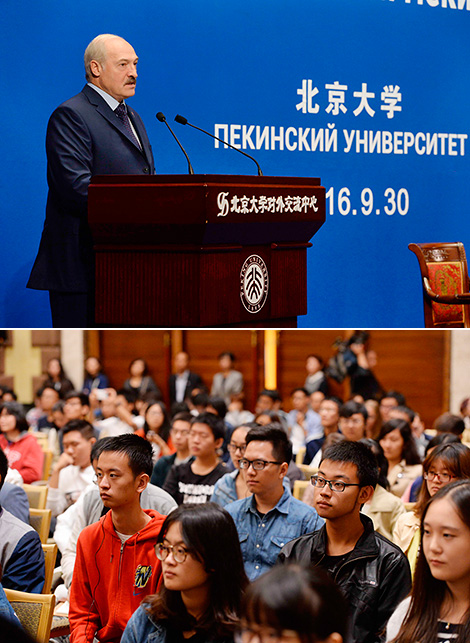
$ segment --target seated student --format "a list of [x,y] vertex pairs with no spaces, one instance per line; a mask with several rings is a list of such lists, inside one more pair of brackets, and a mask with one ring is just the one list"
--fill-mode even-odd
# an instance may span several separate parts
[[422,474],[422,470],[421,461],[411,429],[410,424],[404,420],[396,419],[392,419],[383,424],[378,439],[388,463],[388,478],[390,485],[390,491],[399,497],[401,497],[410,483]]
[[[331,397],[323,399],[318,410],[320,418],[323,434],[321,437],[309,440],[306,444],[306,452],[304,458],[304,463],[313,467],[318,467],[321,455],[321,450],[327,437],[332,433],[337,433],[339,429],[339,411],[343,404],[339,398],[335,397]],[[318,453],[318,463],[314,460]]]
[[102,643],[118,642],[130,617],[146,595],[155,593],[161,576],[161,566],[155,555],[154,544],[165,518],[155,511],[141,509],[140,496],[148,484],[152,468],[152,450],[150,444],[138,436],[126,434],[108,439],[99,454],[96,470],[97,481],[102,501],[110,510],[100,521],[85,528],[78,539],[77,552],[70,593],[69,617],[71,632],[70,643],[93,642],[95,637]]
[[153,450],[153,458],[154,464],[163,455],[171,455],[174,451],[174,446],[172,443],[170,434],[171,428],[170,420],[168,414],[165,404],[161,401],[154,400],[147,405],[144,414],[144,423],[143,428],[137,431],[137,434],[151,442]]
[[165,641],[186,641],[220,643],[232,643],[239,620],[242,593],[247,584],[235,526],[233,521],[224,509],[212,503],[200,505],[182,505],[168,516],[157,539],[156,552],[162,566],[163,585],[158,594],[148,597],[129,620],[120,643],[157,643]]
[[203,503],[209,501],[212,495],[215,484],[226,472],[226,465],[219,460],[218,451],[222,446],[225,435],[225,428],[223,420],[211,413],[202,413],[192,419],[189,435],[189,450],[194,459],[172,467],[169,473],[163,488],[176,500],[177,504],[192,503]]
[[175,415],[171,422],[171,426],[170,435],[173,446],[176,450],[173,454],[161,456],[157,461],[154,466],[151,478],[151,483],[162,488],[173,465],[178,465],[186,461],[190,457],[189,446],[189,435],[192,417],[190,413],[181,412]]
[[60,359],[52,357],[48,362],[46,371],[47,375],[43,383],[43,386],[51,386],[58,392],[60,397],[62,397],[71,390],[75,389],[72,383],[67,377]]
[[288,643],[346,643],[348,639],[348,606],[339,588],[321,569],[312,567],[301,567],[297,565],[276,566],[248,586],[242,605],[242,617],[240,625],[240,643],[250,643],[254,640]]
[[291,394],[291,401],[293,408],[288,415],[289,436],[293,444],[293,452],[295,456],[300,448],[305,446],[308,441],[322,437],[322,433],[321,420],[319,414],[312,410],[309,403],[309,396],[307,391],[303,388],[295,388]]
[[388,623],[387,632],[387,641],[395,643],[435,643],[439,642],[466,643],[470,640],[470,570],[468,554],[470,547],[470,481],[462,480],[444,486],[431,499],[424,509],[421,524],[421,543],[411,595],[400,604]]
[[13,469],[16,469],[21,475],[25,484],[28,484],[41,479],[43,474],[44,454],[36,438],[32,434],[28,432],[28,426],[22,405],[16,402],[7,402],[2,404],[0,415],[0,446],[4,451],[8,459],[9,466]]
[[[38,533],[33,528],[14,516],[2,507],[0,507],[0,576],[3,587],[26,592],[41,593],[45,579],[45,562],[43,550]],[[3,485],[8,469],[8,462],[5,453],[0,448],[0,491]]]
[[93,389],[105,389],[109,387],[109,379],[103,371],[103,367],[101,361],[92,355],[85,360],[85,375],[82,390],[82,392],[89,396]]
[[[90,403],[94,410],[95,416],[101,418],[94,423],[95,430],[97,430],[100,438],[113,437],[127,433],[134,433],[135,427],[129,423],[129,414],[131,418],[135,417],[130,412],[128,413],[126,401],[123,402],[120,395],[112,388],[106,389],[94,389],[90,394]],[[100,395],[102,399],[98,399],[98,390]]]
[[155,397],[161,399],[162,396],[159,388],[153,379],[149,374],[149,370],[147,362],[141,358],[136,358],[129,364],[129,378],[125,380],[122,388],[126,390],[134,393],[136,397],[145,393],[151,392],[155,394]]
[[[81,495],[77,502],[69,508],[62,514],[58,516],[56,528],[54,532],[54,539],[62,554],[61,562],[62,576],[65,584],[68,589],[71,583],[76,556],[77,542],[81,532],[88,526],[96,522],[109,511],[109,507],[105,506],[100,496],[99,487],[95,484],[91,484]],[[140,505],[143,510],[151,509],[162,515],[168,515],[177,505],[173,498],[162,489],[149,483],[140,496]],[[110,438],[102,438],[93,445],[91,453],[92,466],[96,470],[98,458]]]
[[318,473],[312,477],[312,483],[315,487],[315,506],[319,515],[327,521],[320,530],[293,540],[284,546],[279,557],[279,562],[294,562],[298,564],[320,566],[332,577],[342,590],[351,608],[352,638],[353,643],[377,643],[383,640],[381,633],[394,609],[407,594],[411,586],[410,569],[406,558],[398,547],[376,532],[371,519],[361,512],[361,506],[371,498],[378,480],[379,471],[375,457],[365,444],[344,440],[325,451]]
[[259,427],[257,423],[248,423],[250,424],[238,426],[233,432],[228,445],[227,444],[234,470],[224,475],[216,482],[212,496],[211,501],[216,503],[223,507],[232,502],[251,495],[251,491],[247,487],[245,475],[240,473],[240,461],[244,456],[246,445],[246,436],[250,429]]
[[39,431],[47,432],[51,428],[58,429],[54,425],[54,420],[52,412],[53,407],[60,399],[60,393],[56,390],[52,384],[44,384],[39,393],[39,402],[42,414],[37,421],[35,429]]
[[355,441],[362,440],[365,436],[366,424],[368,415],[366,407],[362,404],[353,400],[349,400],[340,407],[339,414],[339,430],[344,436],[346,440]]
[[296,537],[317,529],[323,524],[315,509],[294,498],[283,483],[292,455],[292,445],[281,425],[268,425],[251,429],[246,436],[246,447],[244,455],[239,462],[240,469],[244,472],[247,486],[252,496],[230,503],[225,507],[236,523],[246,571],[249,579],[253,580],[274,565],[283,545]]
[[224,398],[226,405],[230,404],[230,400],[232,395],[241,393],[243,391],[244,381],[242,373],[234,369],[236,359],[234,354],[230,352],[221,352],[218,357],[219,366],[221,370],[214,374],[210,393],[212,397],[220,397]]
[[14,483],[8,481],[11,477],[10,472],[18,473],[8,468],[5,476],[2,476],[3,480],[3,484],[0,489],[0,506],[25,523],[29,525],[29,501],[27,495],[22,486],[22,480]]
[[84,420],[72,420],[63,427],[62,432],[64,450],[53,468],[48,484],[47,508],[51,509],[52,515],[57,516],[65,511],[69,506],[77,501],[80,495],[93,480],[94,472],[90,459],[91,449],[96,440],[94,436],[94,430],[91,424]]

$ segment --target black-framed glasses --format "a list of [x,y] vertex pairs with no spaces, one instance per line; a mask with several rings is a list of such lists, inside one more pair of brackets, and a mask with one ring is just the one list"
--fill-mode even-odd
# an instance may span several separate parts
[[253,460],[249,460],[245,458],[241,458],[239,462],[240,469],[248,470],[251,465],[255,471],[263,470],[268,464],[272,464],[279,465],[283,464],[282,462],[272,461],[267,461],[259,459]]
[[155,553],[157,557],[160,561],[165,561],[169,554],[171,552],[175,561],[178,563],[184,563],[189,553],[187,549],[181,545],[177,545],[173,546],[160,543],[155,544]]
[[339,492],[343,492],[346,487],[355,486],[361,487],[361,485],[357,483],[346,483],[342,481],[338,480],[333,481],[329,480],[317,475],[313,475],[310,480],[312,485],[320,489],[321,489],[328,485],[331,491]]
[[457,477],[453,475],[446,473],[439,473],[432,470],[427,471],[429,472],[424,472],[422,477],[426,480],[431,480],[431,481],[437,478],[437,480],[446,484],[450,482],[451,479]]
[[246,447],[246,445],[238,445],[233,443],[229,443],[227,446],[229,451],[235,453],[238,451],[243,455],[245,451]]

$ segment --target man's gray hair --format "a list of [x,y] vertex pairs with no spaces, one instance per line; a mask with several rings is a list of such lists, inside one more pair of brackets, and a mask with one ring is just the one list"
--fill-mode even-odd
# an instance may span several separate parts
[[100,34],[93,39],[86,48],[84,55],[84,60],[86,80],[91,81],[93,77],[91,73],[90,66],[91,61],[95,60],[103,65],[106,59],[106,42],[113,38],[120,38],[122,37],[112,34]]

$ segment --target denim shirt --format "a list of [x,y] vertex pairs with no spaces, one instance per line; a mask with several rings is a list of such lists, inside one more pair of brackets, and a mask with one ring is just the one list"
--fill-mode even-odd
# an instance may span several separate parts
[[[146,603],[143,603],[134,613],[128,622],[121,639],[121,643],[165,643],[167,636],[167,629],[164,624],[159,624],[154,622],[146,609]],[[233,637],[227,637],[223,638],[213,638],[207,640],[213,643],[233,643]]]
[[225,507],[232,517],[237,527],[242,554],[248,578],[252,581],[274,565],[283,546],[288,542],[302,535],[318,530],[324,523],[323,519],[319,517],[315,509],[296,499],[284,487],[284,492],[276,506],[268,512],[261,518],[257,511],[254,496],[231,503]]

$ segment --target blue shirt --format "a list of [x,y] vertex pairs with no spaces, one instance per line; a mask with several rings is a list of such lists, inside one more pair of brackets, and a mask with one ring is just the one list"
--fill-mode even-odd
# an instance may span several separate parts
[[230,503],[225,508],[232,517],[237,527],[242,554],[248,578],[252,581],[274,565],[282,547],[288,542],[302,535],[318,530],[324,523],[323,519],[319,517],[315,509],[298,500],[292,496],[285,488],[283,494],[275,507],[261,517],[256,508],[255,497],[253,496]]

